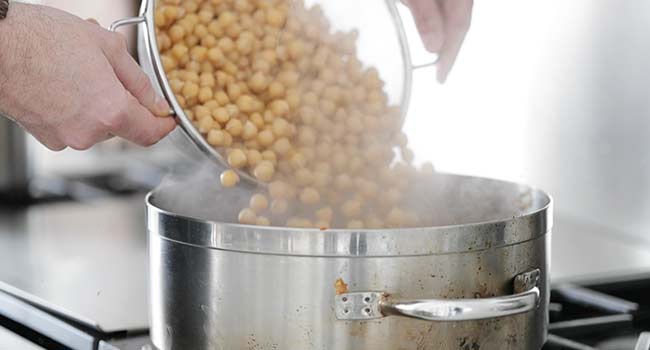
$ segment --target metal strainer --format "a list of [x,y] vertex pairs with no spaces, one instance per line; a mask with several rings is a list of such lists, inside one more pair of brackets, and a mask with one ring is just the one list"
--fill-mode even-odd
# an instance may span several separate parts
[[[389,82],[387,94],[393,101],[401,106],[401,124],[403,124],[407,114],[411,95],[412,79],[414,70],[435,64],[437,56],[431,55],[425,63],[419,64],[414,63],[412,49],[413,45],[409,45],[405,28],[404,7],[399,0],[373,0],[351,1],[345,0],[335,1],[331,0],[323,1],[306,0],[307,4],[317,2],[323,6],[334,27],[338,21],[344,21],[342,14],[348,14],[348,22],[340,25],[359,29],[360,39],[365,37],[368,49],[361,61],[365,64],[377,65],[376,61],[383,62],[383,66],[378,68],[383,80]],[[166,98],[172,109],[171,113],[176,119],[185,134],[202,153],[222,167],[230,168],[223,154],[209,144],[188,118],[175,97],[164,71],[155,33],[154,13],[155,9],[155,0],[141,0],[140,16],[118,20],[110,25],[109,30],[114,31],[123,26],[141,24],[138,33],[140,63],[152,81],[154,88]],[[255,178],[244,171],[237,170],[240,177],[251,185],[264,185]],[[370,22],[378,17],[381,23],[365,28],[357,28],[357,24]],[[385,21],[392,21],[392,28],[386,25]],[[394,34],[392,38],[386,38],[387,32]],[[395,57],[386,59],[388,54]],[[388,72],[382,72],[384,66]],[[393,49],[389,46],[394,42]],[[327,13],[329,9],[333,13]]]

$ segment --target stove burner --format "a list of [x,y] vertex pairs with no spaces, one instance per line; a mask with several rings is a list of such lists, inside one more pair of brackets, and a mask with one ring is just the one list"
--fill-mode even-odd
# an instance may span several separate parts
[[631,280],[597,284],[586,286],[580,286],[568,284],[557,286],[552,289],[551,295],[549,336],[544,350],[566,349],[571,350],[650,350],[650,279],[646,278],[641,280],[635,279]]

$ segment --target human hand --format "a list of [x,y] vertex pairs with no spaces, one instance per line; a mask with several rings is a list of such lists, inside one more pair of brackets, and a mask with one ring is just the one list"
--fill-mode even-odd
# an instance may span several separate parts
[[473,0],[403,0],[405,4],[409,7],[413,15],[416,26],[420,34],[425,47],[428,51],[438,54],[437,69],[437,79],[440,83],[444,83],[457,57],[466,34],[470,25]]
[[174,129],[176,124],[173,118],[168,117],[169,105],[155,93],[148,78],[127,51],[125,38],[121,35],[107,31],[91,21],[86,21],[67,13],[50,7],[29,5],[12,2],[6,19],[0,22],[0,113],[12,118],[51,150],[61,150],[68,147],[80,150],[86,149],[115,135],[141,145],[152,145]]

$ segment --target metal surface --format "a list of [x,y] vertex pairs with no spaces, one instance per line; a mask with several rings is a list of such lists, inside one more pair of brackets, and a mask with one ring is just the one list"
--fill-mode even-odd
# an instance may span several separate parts
[[147,294],[147,245],[144,224],[143,196],[135,195],[130,197],[100,199],[82,203],[73,202],[40,205],[23,209],[0,211],[0,290],[17,296],[35,305],[103,332],[148,329]]
[[392,315],[409,317],[422,320],[443,322],[480,320],[511,316],[535,310],[539,306],[540,298],[540,292],[537,286],[541,272],[537,269],[516,276],[513,290],[518,294],[487,298],[461,299],[434,299],[409,301],[405,300],[391,300],[388,292],[365,292],[345,293],[335,296],[335,312],[338,320],[369,320],[378,319]]
[[51,338],[55,339],[62,344],[74,350],[95,350],[95,339],[87,334],[44,311],[39,309],[8,294],[0,292],[0,313],[4,316],[29,328]]
[[8,192],[12,192],[17,195],[26,194],[31,171],[30,166],[27,147],[27,137],[25,131],[19,126],[10,120],[6,118],[0,113],[0,194]]
[[559,349],[568,350],[599,350],[593,347],[581,344],[575,341],[564,338],[552,334],[548,334],[548,343],[549,345],[558,347]]
[[7,350],[46,350],[41,347],[1,327],[0,328],[0,349]]
[[635,347],[634,350],[650,350],[650,332],[645,332],[641,334]]
[[635,303],[600,292],[574,285],[566,284],[555,286],[554,290],[565,299],[572,302],[585,305],[589,305],[607,312],[618,313],[631,313],[639,309],[639,305]]
[[[502,181],[463,176],[438,174],[431,179],[430,187],[417,189],[426,192],[426,197],[435,198],[440,207],[434,205],[431,215],[439,226],[426,228],[371,230],[354,230],[332,229],[327,230],[253,226],[227,223],[237,217],[229,214],[243,198],[235,191],[219,191],[217,187],[196,182],[178,184],[150,194],[147,199],[147,225],[148,229],[167,239],[199,246],[234,251],[270,254],[316,256],[411,256],[474,251],[503,247],[541,237],[549,231],[551,224],[551,200],[544,192],[525,186]],[[214,197],[233,205],[220,208],[214,206]],[[202,218],[212,217],[216,222]]]
[[[173,224],[182,239],[209,234],[204,246],[163,237],[157,230],[170,232],[163,219],[169,212],[154,207],[167,191],[179,207],[191,196],[200,207],[199,198],[210,193],[197,195],[189,184],[165,188],[148,197],[148,227],[150,235],[151,333],[153,342],[159,349],[225,349],[339,349],[343,350],[362,349],[385,350],[405,349],[438,350],[457,349],[464,344],[483,349],[519,350],[541,348],[546,336],[548,293],[548,245],[551,235],[537,232],[539,220],[550,224],[549,197],[524,186],[489,180],[441,174],[446,192],[432,193],[447,209],[444,219],[458,222],[441,232],[437,227],[418,230],[321,231],[252,227],[187,218],[184,225]],[[390,317],[375,320],[341,321],[336,319],[334,302],[338,284],[347,286],[343,292],[388,291],[395,300],[491,298],[513,294],[513,278],[532,269],[539,269],[540,306],[537,310],[507,317],[463,322],[428,322],[410,318]],[[505,235],[512,244],[489,246],[472,241],[483,236],[494,238]],[[517,226],[518,219],[538,217],[527,225]],[[245,240],[216,241],[209,239],[236,236]],[[473,217],[461,203],[482,214]],[[522,206],[522,192],[530,195],[526,206]],[[518,227],[517,232],[503,229],[512,225]],[[417,241],[406,246],[408,239]],[[498,203],[509,203],[500,208]]]

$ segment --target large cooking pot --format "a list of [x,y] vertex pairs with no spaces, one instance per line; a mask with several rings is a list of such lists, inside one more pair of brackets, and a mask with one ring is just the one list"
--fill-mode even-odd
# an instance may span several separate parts
[[[220,191],[209,178],[162,187],[147,196],[147,226],[150,238],[151,314],[151,338],[157,347],[164,350],[235,350],[240,349],[277,350],[441,350],[462,349],[503,350],[540,349],[545,342],[547,327],[549,248],[551,221],[551,199],[546,193],[523,185],[480,178],[439,174],[418,190],[428,198],[427,208],[436,223],[436,227],[380,230],[321,230],[250,226],[231,223],[247,197],[233,191]],[[215,202],[226,203],[220,208],[215,207]]]

